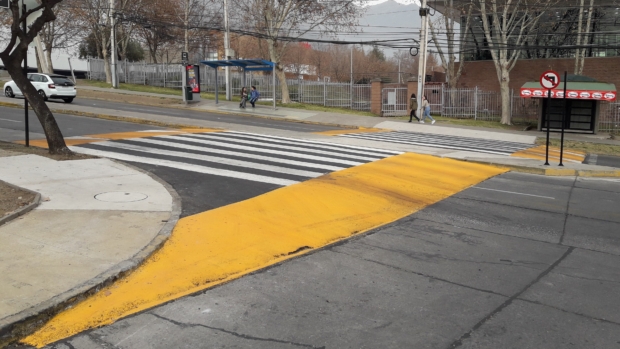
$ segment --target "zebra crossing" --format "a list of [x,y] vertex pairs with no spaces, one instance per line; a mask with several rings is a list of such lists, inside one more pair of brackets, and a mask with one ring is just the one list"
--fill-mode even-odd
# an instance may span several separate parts
[[340,170],[385,158],[402,152],[297,139],[240,132],[228,131],[226,132],[193,133],[113,140],[78,145],[70,148],[75,152],[133,162],[173,168],[193,172],[285,186],[293,184],[331,172]]
[[392,131],[380,133],[360,133],[342,134],[337,136],[344,137],[385,142],[424,146],[428,147],[449,149],[501,155],[510,155],[518,151],[524,150],[532,147],[532,144],[494,140],[490,140],[467,137],[446,135],[432,134],[404,131]]

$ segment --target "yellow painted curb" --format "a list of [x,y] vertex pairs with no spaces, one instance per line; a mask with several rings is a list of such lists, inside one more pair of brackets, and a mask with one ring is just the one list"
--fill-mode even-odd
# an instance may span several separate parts
[[[541,145],[513,153],[511,156],[525,158],[540,160],[546,160],[546,145]],[[563,160],[581,163],[585,160],[586,154],[582,152],[572,150],[568,151],[565,149],[563,153]],[[549,147],[549,159],[555,161],[559,161],[560,155],[560,148],[554,147]]]
[[[220,132],[225,131],[220,129],[210,129],[206,128],[202,129],[186,128],[178,131],[174,130],[153,132],[124,132],[101,134],[87,135],[82,138],[66,138],[65,142],[67,146],[72,146],[104,141],[109,140],[119,140],[137,138],[142,138],[158,136],[172,135],[176,135],[190,133],[201,133]],[[29,141],[30,146],[48,149],[47,139],[38,139]],[[25,141],[21,140],[14,143],[25,144]]]
[[506,170],[494,167],[425,155],[407,153],[322,176],[273,191],[255,198],[181,219],[166,244],[134,272],[79,304],[57,315],[34,334],[21,340],[24,343],[40,347],[89,329],[109,324],[121,318],[177,298],[197,292],[316,249],[402,218]]
[[372,133],[389,132],[390,130],[385,129],[373,128],[369,128],[359,127],[358,129],[338,130],[332,130],[316,132],[312,132],[315,134],[325,135],[332,136],[344,134],[365,133]]

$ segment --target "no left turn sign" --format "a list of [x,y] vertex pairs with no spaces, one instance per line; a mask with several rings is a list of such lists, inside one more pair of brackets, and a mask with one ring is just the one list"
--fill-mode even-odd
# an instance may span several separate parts
[[558,73],[554,71],[547,71],[542,74],[540,78],[540,83],[543,88],[548,89],[552,89],[556,88],[559,84],[560,82],[560,78]]

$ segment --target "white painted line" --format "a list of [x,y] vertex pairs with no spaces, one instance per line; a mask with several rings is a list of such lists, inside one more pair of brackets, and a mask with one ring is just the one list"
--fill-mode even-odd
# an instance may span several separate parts
[[555,198],[554,197],[542,196],[530,194],[528,194],[516,192],[507,191],[494,189],[478,187],[474,186],[475,187],[470,187],[472,188],[485,190],[501,192],[506,193],[521,195],[528,196],[543,198],[551,199],[555,200]]
[[155,159],[124,154],[97,150],[79,147],[69,147],[72,151],[91,155],[117,159],[125,161],[129,161],[173,168],[194,172],[226,177],[273,184],[286,186],[298,183],[297,181],[245,173],[221,169],[217,169],[174,161]]
[[380,153],[376,151],[368,149],[348,149],[340,146],[336,144],[326,143],[301,143],[295,139],[280,139],[263,137],[262,135],[246,134],[242,134],[230,132],[220,133],[220,134],[224,134],[227,136],[236,137],[242,137],[254,139],[274,143],[293,144],[298,146],[307,144],[312,147],[332,150],[341,151],[346,151],[358,154],[372,156],[378,158],[383,158],[389,156],[384,153]]
[[218,155],[227,155],[248,158],[256,160],[261,160],[285,164],[297,166],[321,169],[332,171],[338,171],[345,168],[341,167],[329,165],[285,159],[274,157],[225,150],[219,149],[214,149],[206,147],[188,145],[183,143],[178,143],[155,139],[147,138],[137,138],[135,139],[127,139],[134,142],[139,142],[164,146],[182,149],[192,150],[209,153],[214,153]]
[[379,159],[379,156],[374,157],[356,156],[357,155],[343,154],[338,152],[323,150],[310,149],[302,147],[298,147],[289,145],[282,145],[270,144],[262,142],[256,141],[246,140],[238,138],[232,137],[228,137],[220,135],[204,134],[187,134],[183,136],[215,140],[219,140],[224,142],[228,140],[233,142],[245,144],[250,145],[268,147],[276,147],[283,149],[294,151],[300,151],[310,153],[335,156],[357,160],[368,161],[374,161]]
[[355,166],[363,164],[358,162],[341,159],[336,159],[325,157],[311,155],[292,152],[274,150],[270,149],[264,149],[254,146],[246,146],[218,141],[212,141],[201,139],[177,136],[161,136],[156,139],[164,139],[162,140],[170,139],[211,145],[238,150],[243,150],[263,153],[280,155],[306,159],[327,162]]
[[[403,154],[403,152],[369,147],[364,147],[348,145],[343,145],[336,143],[331,143],[314,141],[306,140],[300,140],[284,137],[275,136],[269,135],[260,135],[263,137],[269,139],[277,139],[290,140],[294,140],[300,143],[317,144],[321,145],[327,144],[336,145],[343,148],[353,149],[368,150],[372,151],[397,155]],[[255,135],[257,134],[235,131],[227,131],[226,133],[240,134],[247,135]]]
[[232,166],[241,167],[279,173],[283,173],[297,176],[313,178],[323,175],[325,173],[314,172],[287,168],[279,166],[256,163],[214,156],[191,153],[166,150],[162,149],[145,147],[136,145],[106,141],[97,143],[98,146],[110,147],[120,149],[137,151],[146,153],[192,159],[218,163]]
[[21,121],[19,121],[7,119],[0,118],[0,120],[5,121],[13,122],[17,123],[21,123]]

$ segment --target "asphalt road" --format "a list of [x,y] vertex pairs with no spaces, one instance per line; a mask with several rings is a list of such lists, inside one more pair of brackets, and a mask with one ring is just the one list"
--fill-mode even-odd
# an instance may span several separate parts
[[[55,349],[78,348],[333,348],[617,348],[620,342],[620,299],[616,296],[620,279],[620,213],[620,181],[578,178],[555,178],[508,173],[488,180],[414,214],[355,238],[255,273],[217,287],[159,306],[104,327],[88,331],[48,346]],[[156,171],[158,175],[174,184],[185,202],[194,188],[221,185],[211,177],[198,178],[177,172]],[[208,202],[214,197],[204,194],[201,199]]]

